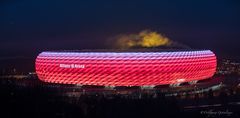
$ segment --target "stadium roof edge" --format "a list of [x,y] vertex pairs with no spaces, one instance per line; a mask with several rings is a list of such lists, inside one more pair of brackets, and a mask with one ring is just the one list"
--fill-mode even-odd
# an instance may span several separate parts
[[82,50],[59,50],[43,51],[44,52],[171,52],[175,51],[173,52],[184,51],[206,51],[209,49],[86,49]]

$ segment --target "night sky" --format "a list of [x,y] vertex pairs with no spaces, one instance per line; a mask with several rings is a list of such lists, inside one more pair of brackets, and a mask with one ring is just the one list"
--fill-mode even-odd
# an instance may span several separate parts
[[0,2],[0,58],[24,56],[29,57],[36,56],[39,52],[47,50],[73,50],[88,49],[109,48],[105,45],[108,38],[121,34],[132,33],[137,33],[143,30],[148,29],[162,33],[172,40],[188,45],[192,48],[201,49],[208,49],[213,50],[218,56],[235,57],[239,58],[240,54],[240,2],[237,0],[176,0],[147,0],[143,1],[139,0],[94,0],[66,1],[58,0],[54,1],[44,0],[6,0]]

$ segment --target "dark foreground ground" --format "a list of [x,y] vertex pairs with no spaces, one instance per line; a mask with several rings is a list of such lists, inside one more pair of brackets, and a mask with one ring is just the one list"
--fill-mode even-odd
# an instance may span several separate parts
[[164,93],[155,91],[153,92],[141,92],[141,90],[125,94],[120,94],[116,91],[110,94],[104,91],[84,91],[81,89],[77,89],[71,86],[57,85],[48,85],[37,80],[22,82],[18,80],[1,79],[0,92],[0,112],[1,118],[71,118],[75,117],[82,118],[110,118],[141,117],[151,118],[156,117],[156,118],[163,117],[187,117],[191,118],[204,117],[234,117],[238,118],[240,115],[240,102],[239,89],[233,89],[226,91],[226,89],[222,90],[218,90],[218,95],[212,91],[203,94],[187,95],[182,95],[166,97]]

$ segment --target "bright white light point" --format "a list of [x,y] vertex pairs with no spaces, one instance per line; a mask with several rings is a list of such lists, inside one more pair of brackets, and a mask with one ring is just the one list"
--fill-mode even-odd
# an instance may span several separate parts
[[177,79],[177,82],[184,82],[186,80],[184,79]]

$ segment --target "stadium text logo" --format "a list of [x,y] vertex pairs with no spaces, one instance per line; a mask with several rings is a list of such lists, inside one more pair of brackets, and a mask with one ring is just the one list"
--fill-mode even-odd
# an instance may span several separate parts
[[59,67],[62,68],[85,68],[85,65],[77,64],[60,64]]

